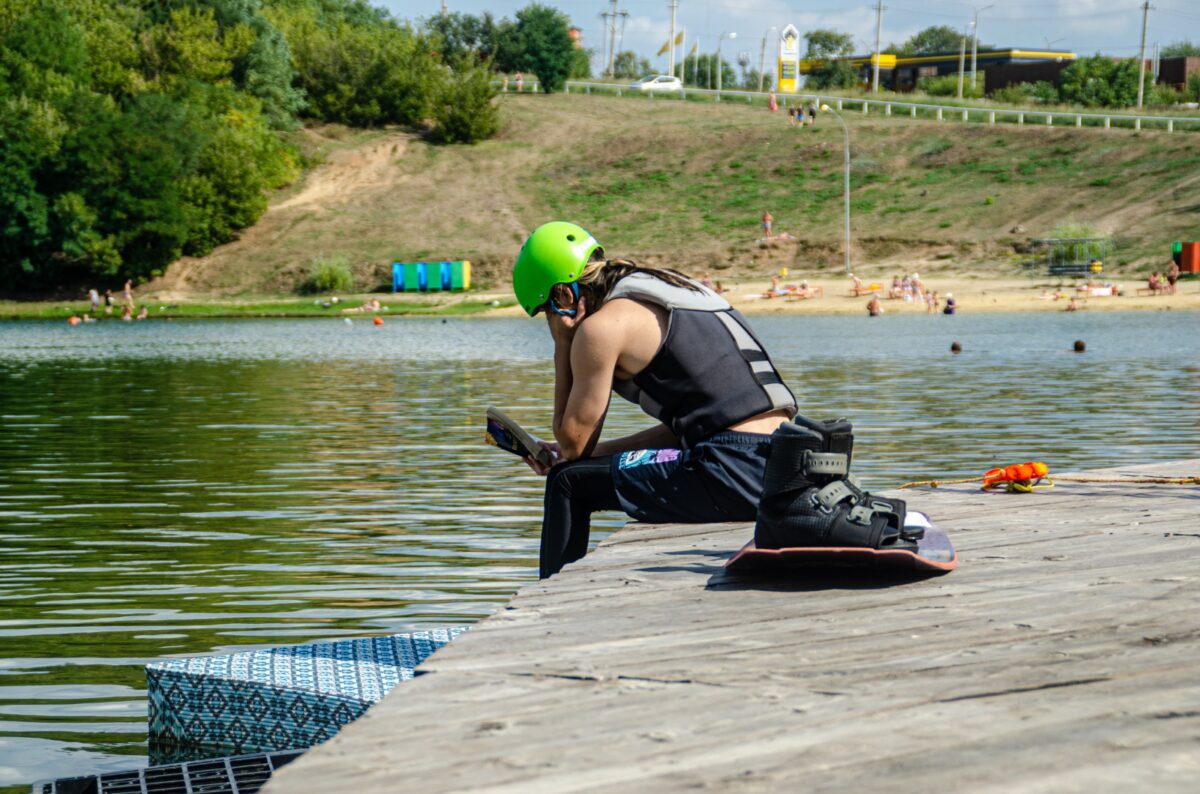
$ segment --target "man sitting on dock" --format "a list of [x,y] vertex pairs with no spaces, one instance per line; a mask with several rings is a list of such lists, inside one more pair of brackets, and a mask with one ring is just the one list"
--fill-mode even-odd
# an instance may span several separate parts
[[[628,259],[608,259],[593,235],[575,224],[551,221],[534,231],[521,249],[513,269],[514,292],[530,317],[544,311],[555,347],[554,434],[557,442],[544,445],[558,463],[549,468],[527,459],[534,470],[547,475],[540,559],[540,577],[548,577],[587,553],[591,513],[601,510],[622,510],[641,521],[696,523],[755,519],[773,432],[797,413],[795,399],[743,317],[716,293],[672,270],[644,267]],[[659,423],[625,438],[599,441],[612,390],[639,405]]]
[[[756,532],[765,542],[812,541],[876,547],[903,543],[904,503],[865,494],[848,478],[852,436],[848,420],[817,422],[796,415],[796,401],[746,320],[723,298],[674,270],[643,267],[628,259],[608,259],[593,235],[575,224],[551,221],[535,230],[523,245],[512,271],[516,299],[531,317],[544,310],[555,349],[554,443],[541,442],[556,463],[548,467],[528,457],[526,462],[546,479],[539,573],[544,579],[587,553],[591,513],[601,510],[622,510],[639,521],[701,523],[757,519]],[[659,423],[622,439],[599,441],[612,390],[641,407]]]

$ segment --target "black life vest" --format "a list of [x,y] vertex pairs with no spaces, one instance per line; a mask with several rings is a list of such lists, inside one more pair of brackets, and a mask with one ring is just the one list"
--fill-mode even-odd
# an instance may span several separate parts
[[744,318],[722,297],[696,283],[697,291],[671,285],[648,274],[636,273],[619,280],[607,299],[627,298],[659,306],[669,311],[668,326],[661,346],[649,364],[631,380],[614,379],[613,390],[671,429],[686,447],[691,446],[743,420],[777,409],[787,409],[790,417],[796,414],[796,400]]

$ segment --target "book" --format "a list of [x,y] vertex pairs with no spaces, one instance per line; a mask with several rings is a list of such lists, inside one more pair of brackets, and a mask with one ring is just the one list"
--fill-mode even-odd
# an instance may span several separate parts
[[555,462],[551,453],[541,447],[537,438],[529,433],[516,422],[495,407],[489,407],[486,412],[486,442],[499,448],[524,458],[531,457],[543,465],[550,466]]

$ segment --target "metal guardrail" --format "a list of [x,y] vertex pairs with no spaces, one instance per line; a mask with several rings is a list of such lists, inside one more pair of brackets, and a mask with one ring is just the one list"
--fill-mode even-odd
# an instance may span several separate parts
[[[1154,129],[1173,132],[1177,129],[1200,132],[1200,116],[1188,117],[1159,116],[986,107],[968,107],[807,93],[776,95],[783,100],[795,99],[818,104],[827,104],[838,110],[856,109],[866,116],[874,109],[885,116],[906,115],[912,118],[927,118],[959,120],[963,122],[1033,124],[1044,126],[1058,126],[1118,128],[1139,130]],[[652,98],[685,100],[689,94],[712,96],[717,103],[725,96],[752,103],[757,99],[766,103],[769,93],[738,90],[718,90],[686,87],[681,91],[659,92],[638,90],[622,84],[581,81],[567,81],[566,90],[585,93],[602,92],[621,96],[628,94]]]

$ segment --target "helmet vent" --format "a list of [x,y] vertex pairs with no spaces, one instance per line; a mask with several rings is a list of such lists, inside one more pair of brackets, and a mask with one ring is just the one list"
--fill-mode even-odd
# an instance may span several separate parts
[[567,234],[567,240],[573,242],[577,239],[576,238],[575,235],[571,234]]

